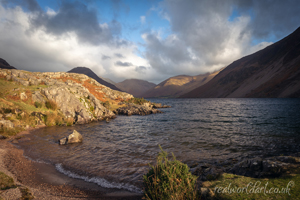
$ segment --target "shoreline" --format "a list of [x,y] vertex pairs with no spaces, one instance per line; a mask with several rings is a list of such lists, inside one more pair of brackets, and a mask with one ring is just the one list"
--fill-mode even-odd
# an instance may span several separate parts
[[[23,155],[23,150],[19,149],[10,142],[21,136],[27,135],[32,131],[44,127],[45,126],[29,129],[21,132],[10,138],[11,139],[0,140],[0,171],[13,178],[16,185],[19,186],[23,186],[29,189],[35,199],[61,199],[65,200],[78,199],[107,199],[111,200],[118,199],[142,199],[142,194],[133,193],[126,190],[103,188],[94,183],[89,183],[82,180],[71,178],[57,171],[53,165],[33,161]],[[4,193],[10,193],[7,195],[17,195],[18,191],[15,189],[8,189],[15,191],[10,192],[6,190],[2,193],[0,193],[0,197],[4,198],[8,197],[2,197]]]

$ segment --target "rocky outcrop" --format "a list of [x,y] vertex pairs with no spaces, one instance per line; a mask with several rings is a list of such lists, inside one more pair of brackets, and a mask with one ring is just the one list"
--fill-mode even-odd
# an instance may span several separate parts
[[64,115],[66,119],[73,119],[75,124],[84,124],[93,121],[102,120],[108,118],[114,118],[115,114],[110,110],[103,106],[104,101],[115,102],[121,102],[133,98],[133,96],[124,92],[113,90],[99,83],[95,80],[87,76],[82,74],[59,72],[47,72],[43,73],[39,72],[28,72],[20,70],[14,70],[0,69],[0,77],[10,80],[24,86],[40,86],[28,96],[28,94],[20,91],[19,98],[24,101],[30,98],[34,104],[36,102],[43,105],[48,101],[52,101],[56,103],[59,111]]
[[279,157],[275,157],[264,159],[260,158],[256,158],[244,160],[236,164],[233,168],[229,170],[230,173],[257,178],[271,177],[272,178],[277,177],[287,172],[290,172],[296,170],[300,167],[300,158],[288,156],[277,156]]
[[81,134],[75,130],[74,129],[73,133],[66,137],[59,140],[59,144],[62,145],[70,144],[75,143],[81,143],[83,140],[83,138]]
[[224,171],[224,168],[219,166],[215,166],[208,164],[200,164],[195,167],[191,169],[193,175],[195,175],[199,177],[198,179],[201,181],[209,181],[217,179]]
[[156,109],[151,106],[143,105],[139,105],[131,103],[130,103],[125,106],[118,108],[115,112],[115,114],[122,115],[128,115],[126,116],[135,115],[147,115],[151,114],[162,113],[162,111]]

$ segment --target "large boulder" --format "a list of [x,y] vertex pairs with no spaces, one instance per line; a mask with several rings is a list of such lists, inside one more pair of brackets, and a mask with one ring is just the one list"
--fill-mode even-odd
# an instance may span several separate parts
[[81,134],[75,130],[74,129],[73,133],[66,137],[59,140],[59,144],[62,145],[75,143],[79,143],[83,141],[83,138]]

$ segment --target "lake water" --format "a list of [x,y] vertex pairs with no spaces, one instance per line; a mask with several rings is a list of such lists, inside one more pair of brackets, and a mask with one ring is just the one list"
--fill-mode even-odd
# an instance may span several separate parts
[[[160,109],[165,113],[145,116],[119,116],[108,123],[104,121],[83,125],[78,125],[71,127],[47,127],[33,131],[29,136],[32,140],[20,142],[19,146],[25,150],[25,155],[34,160],[48,163],[56,166],[57,170],[74,178],[79,178],[89,182],[93,182],[104,187],[125,189],[136,192],[142,192],[142,175],[148,171],[148,163],[154,163],[159,150],[158,144],[165,150],[174,153],[177,159],[189,164],[196,162],[218,162],[235,158],[246,158],[258,156],[288,155],[295,152],[300,152],[300,99],[151,99],[151,101],[172,106],[172,108]],[[84,139],[83,143],[60,146],[56,141],[71,133],[75,129],[80,132]]]

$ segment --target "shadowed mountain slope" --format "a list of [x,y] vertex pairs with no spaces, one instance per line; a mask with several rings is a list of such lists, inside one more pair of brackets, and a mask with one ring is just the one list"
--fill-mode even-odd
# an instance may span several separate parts
[[102,79],[94,73],[91,69],[84,67],[75,67],[77,68],[73,68],[73,69],[67,72],[72,73],[84,74],[90,77],[91,78],[95,79],[97,82],[110,88],[114,90],[122,91],[114,85],[110,83],[109,83]]
[[147,81],[136,79],[127,79],[121,82],[116,84],[117,87],[126,92],[133,95],[135,97],[143,97],[144,92],[156,86],[156,84]]
[[9,65],[4,59],[0,58],[0,68],[5,69],[17,69],[14,67]]
[[249,55],[238,60],[229,65],[210,81],[204,85],[195,89],[188,93],[180,96],[186,98],[237,98],[241,97],[256,98],[267,97],[265,98],[282,97],[300,97],[300,28],[299,28],[288,36],[281,40],[251,55]]

